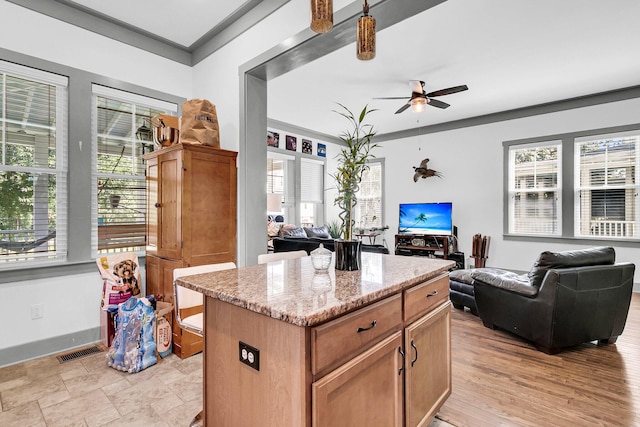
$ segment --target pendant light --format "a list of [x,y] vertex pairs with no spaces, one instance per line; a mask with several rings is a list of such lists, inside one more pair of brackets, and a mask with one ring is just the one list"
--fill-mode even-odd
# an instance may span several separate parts
[[333,25],[333,0],[311,0],[311,21],[310,28],[317,33],[325,33],[332,29]]
[[364,0],[363,11],[363,15],[359,18],[357,26],[357,38],[356,42],[357,48],[357,58],[361,60],[372,60],[375,56],[375,19],[368,15],[369,9],[368,1]]

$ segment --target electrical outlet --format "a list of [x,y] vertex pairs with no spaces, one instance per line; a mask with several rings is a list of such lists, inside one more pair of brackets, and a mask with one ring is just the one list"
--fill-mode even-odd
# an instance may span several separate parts
[[44,317],[44,308],[43,304],[33,304],[35,305],[31,305],[31,319],[39,319]]
[[241,341],[239,343],[239,360],[257,371],[261,370],[259,369],[260,351],[256,348],[251,346]]

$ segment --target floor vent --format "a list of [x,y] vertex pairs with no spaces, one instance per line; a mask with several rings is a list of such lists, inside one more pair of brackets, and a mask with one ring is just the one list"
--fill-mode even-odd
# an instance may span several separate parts
[[57,356],[57,358],[60,363],[64,363],[93,354],[103,352],[102,348],[96,345],[92,345],[94,346],[87,347],[67,353]]

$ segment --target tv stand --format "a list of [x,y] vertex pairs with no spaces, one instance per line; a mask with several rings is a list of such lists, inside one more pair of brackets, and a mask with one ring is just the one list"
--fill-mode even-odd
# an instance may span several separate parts
[[420,256],[426,256],[445,259],[449,259],[449,254],[453,252],[453,244],[451,235],[447,235],[443,236],[437,235],[407,234],[395,234],[395,255]]

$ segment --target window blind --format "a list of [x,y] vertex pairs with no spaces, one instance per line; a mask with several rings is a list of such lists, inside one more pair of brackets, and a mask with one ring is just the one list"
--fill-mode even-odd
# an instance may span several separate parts
[[382,162],[374,161],[368,164],[369,168],[363,173],[362,178],[357,196],[357,203],[355,209],[354,216],[356,227],[365,228],[378,227],[382,227],[382,173],[383,171]]
[[576,140],[575,150],[576,160],[575,190],[576,208],[574,213],[575,235],[580,236],[616,238],[637,238],[639,217],[638,186],[640,133],[622,133],[615,135],[604,135]]
[[552,141],[543,143],[529,144],[525,146],[513,146],[509,148],[509,232],[517,234],[540,235],[561,235],[561,141]]
[[67,252],[67,102],[67,78],[22,66],[0,61],[0,140],[1,146],[0,181],[0,262],[31,262],[65,259]]
[[93,84],[93,97],[92,120],[94,160],[93,169],[93,203],[92,212],[94,229],[92,247],[93,255],[122,251],[141,250],[145,245],[146,205],[145,165],[142,156],[154,149],[151,137],[151,118],[158,114],[176,114],[177,105]]
[[322,204],[324,201],[324,163],[306,159],[301,159],[301,203],[318,203]]

